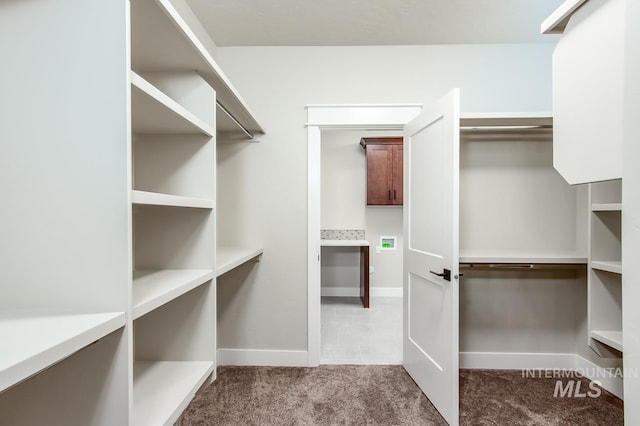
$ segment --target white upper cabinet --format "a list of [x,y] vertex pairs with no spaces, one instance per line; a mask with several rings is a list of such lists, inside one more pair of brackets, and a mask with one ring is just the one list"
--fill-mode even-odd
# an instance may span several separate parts
[[624,64],[625,0],[568,0],[542,24],[542,33],[563,33],[553,54],[553,107],[554,167],[571,184],[601,181],[622,178],[622,133],[624,78]]

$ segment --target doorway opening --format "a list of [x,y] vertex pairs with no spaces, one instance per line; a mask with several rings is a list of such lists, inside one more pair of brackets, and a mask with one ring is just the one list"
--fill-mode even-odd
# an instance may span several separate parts
[[[402,145],[402,136],[398,131],[344,130],[329,129],[321,131],[321,364],[344,364],[379,365],[402,364],[402,306],[403,252],[402,248],[403,216],[401,201],[394,202],[393,195],[402,195],[401,189],[391,190],[392,185],[402,186],[402,152],[390,143]],[[399,157],[399,164],[393,164],[394,157]],[[392,182],[392,178],[397,175],[397,182]]]
[[[321,362],[322,348],[321,344],[322,310],[321,274],[322,270],[321,256],[322,204],[322,141],[337,131],[354,131],[361,135],[367,132],[392,132],[396,135],[400,134],[404,125],[417,115],[421,111],[422,105],[414,104],[410,105],[328,105],[308,106],[307,138],[308,144],[308,362],[309,366],[318,366]],[[375,248],[381,244],[377,241],[370,245],[375,257]],[[348,301],[342,300],[348,310],[350,305]],[[403,315],[401,306],[398,315]],[[360,301],[356,297],[354,305]],[[361,149],[355,142],[355,148]],[[331,303],[331,299],[324,300]],[[360,304],[358,310],[363,309]]]

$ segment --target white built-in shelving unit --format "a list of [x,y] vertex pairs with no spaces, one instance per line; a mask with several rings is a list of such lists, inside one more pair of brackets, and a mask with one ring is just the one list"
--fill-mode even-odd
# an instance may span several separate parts
[[204,30],[201,26],[192,24],[197,19],[187,5],[183,1],[157,0],[138,0],[131,3],[132,20],[135,16],[144,17],[144,25],[132,25],[132,61],[134,69],[159,70],[191,70],[197,73],[212,87],[216,89],[218,112],[218,122],[217,129],[222,131],[236,133],[244,129],[254,135],[262,134],[264,131],[242,97],[225,75],[215,61]]
[[599,182],[589,184],[590,213],[589,226],[589,241],[590,245],[588,283],[589,319],[590,344],[595,351],[603,356],[620,356],[615,352],[611,353],[607,348],[612,348],[619,352],[623,352],[622,329],[622,256],[621,249],[622,235],[621,231],[622,219],[621,179]]
[[128,324],[130,268],[127,140],[128,80],[126,61],[126,2],[105,2],[89,5],[79,0],[44,1],[2,3],[0,7],[0,48],[4,57],[0,78],[0,109],[2,117],[0,128],[0,191],[3,197],[0,224],[2,266],[0,278],[0,423],[10,425],[124,425],[129,419],[128,389],[129,345],[132,331]]
[[[624,0],[567,0],[542,23],[541,32],[545,34],[562,34],[553,52],[552,76],[553,82],[554,147],[554,167],[571,184],[588,184],[588,206],[586,212],[588,261],[587,270],[587,314],[586,339],[590,349],[582,354],[599,366],[622,367],[623,340],[622,335],[622,216],[623,202],[621,193],[623,170],[623,118],[625,114],[625,48],[625,20],[627,4]],[[622,379],[617,377],[609,390],[622,398]]]
[[460,212],[460,262],[494,264],[586,264],[587,260],[585,241],[581,240],[585,222],[576,218],[584,215],[578,206],[586,205],[586,195],[579,189],[568,185],[554,169],[552,159],[552,119],[550,113],[498,113],[494,114],[469,113],[461,115]]
[[133,389],[132,424],[173,424],[201,385],[215,379],[215,293],[213,275],[215,267],[215,116],[216,90],[195,71],[177,63],[148,60],[148,49],[154,48],[145,42],[144,35],[152,28],[160,38],[159,32],[174,28],[162,58],[185,54],[172,49],[178,41],[188,43],[189,34],[184,26],[180,28],[181,17],[169,1],[137,0],[131,3],[132,63],[132,186],[131,197],[133,212],[133,303],[132,312],[134,332]]
[[[0,300],[0,340],[0,413],[3,423],[14,425],[50,424],[149,425],[173,424],[197,392],[216,378],[216,275],[259,256],[263,250],[219,250],[221,258],[216,259],[216,135],[247,138],[264,133],[248,106],[214,60],[215,46],[184,0],[125,0],[88,5],[82,0],[45,0],[37,2],[19,2],[3,8],[0,19],[3,35],[0,45],[9,63],[1,72],[3,123],[0,133],[5,149],[0,156],[3,198],[12,209],[3,209],[1,228],[3,237]],[[31,35],[47,33],[47,43]],[[48,63],[47,74],[40,73],[43,59]]]
[[459,288],[460,368],[504,368],[507,363],[514,369],[531,365],[560,366],[567,355],[576,353],[579,344],[588,351],[580,326],[586,314],[586,293],[588,196],[586,188],[569,185],[553,167],[553,122],[550,113],[507,113],[503,114],[461,114],[460,146],[459,251],[460,271],[463,275]]

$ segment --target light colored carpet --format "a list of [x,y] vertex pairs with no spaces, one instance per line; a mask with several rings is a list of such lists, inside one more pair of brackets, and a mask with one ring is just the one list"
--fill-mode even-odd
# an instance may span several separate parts
[[[201,425],[410,425],[445,425],[446,423],[401,366],[322,365],[316,368],[250,367],[220,367],[216,382],[193,400],[176,425],[182,426]],[[460,425],[623,425],[622,401],[604,391],[599,398],[554,398],[555,379],[521,378],[521,371],[460,370]],[[582,389],[589,389],[587,381]]]

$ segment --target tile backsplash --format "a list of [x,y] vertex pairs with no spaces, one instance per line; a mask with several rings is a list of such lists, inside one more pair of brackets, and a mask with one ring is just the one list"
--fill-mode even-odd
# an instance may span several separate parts
[[328,230],[321,230],[321,239],[326,240],[365,240],[365,230],[358,230],[330,229]]

